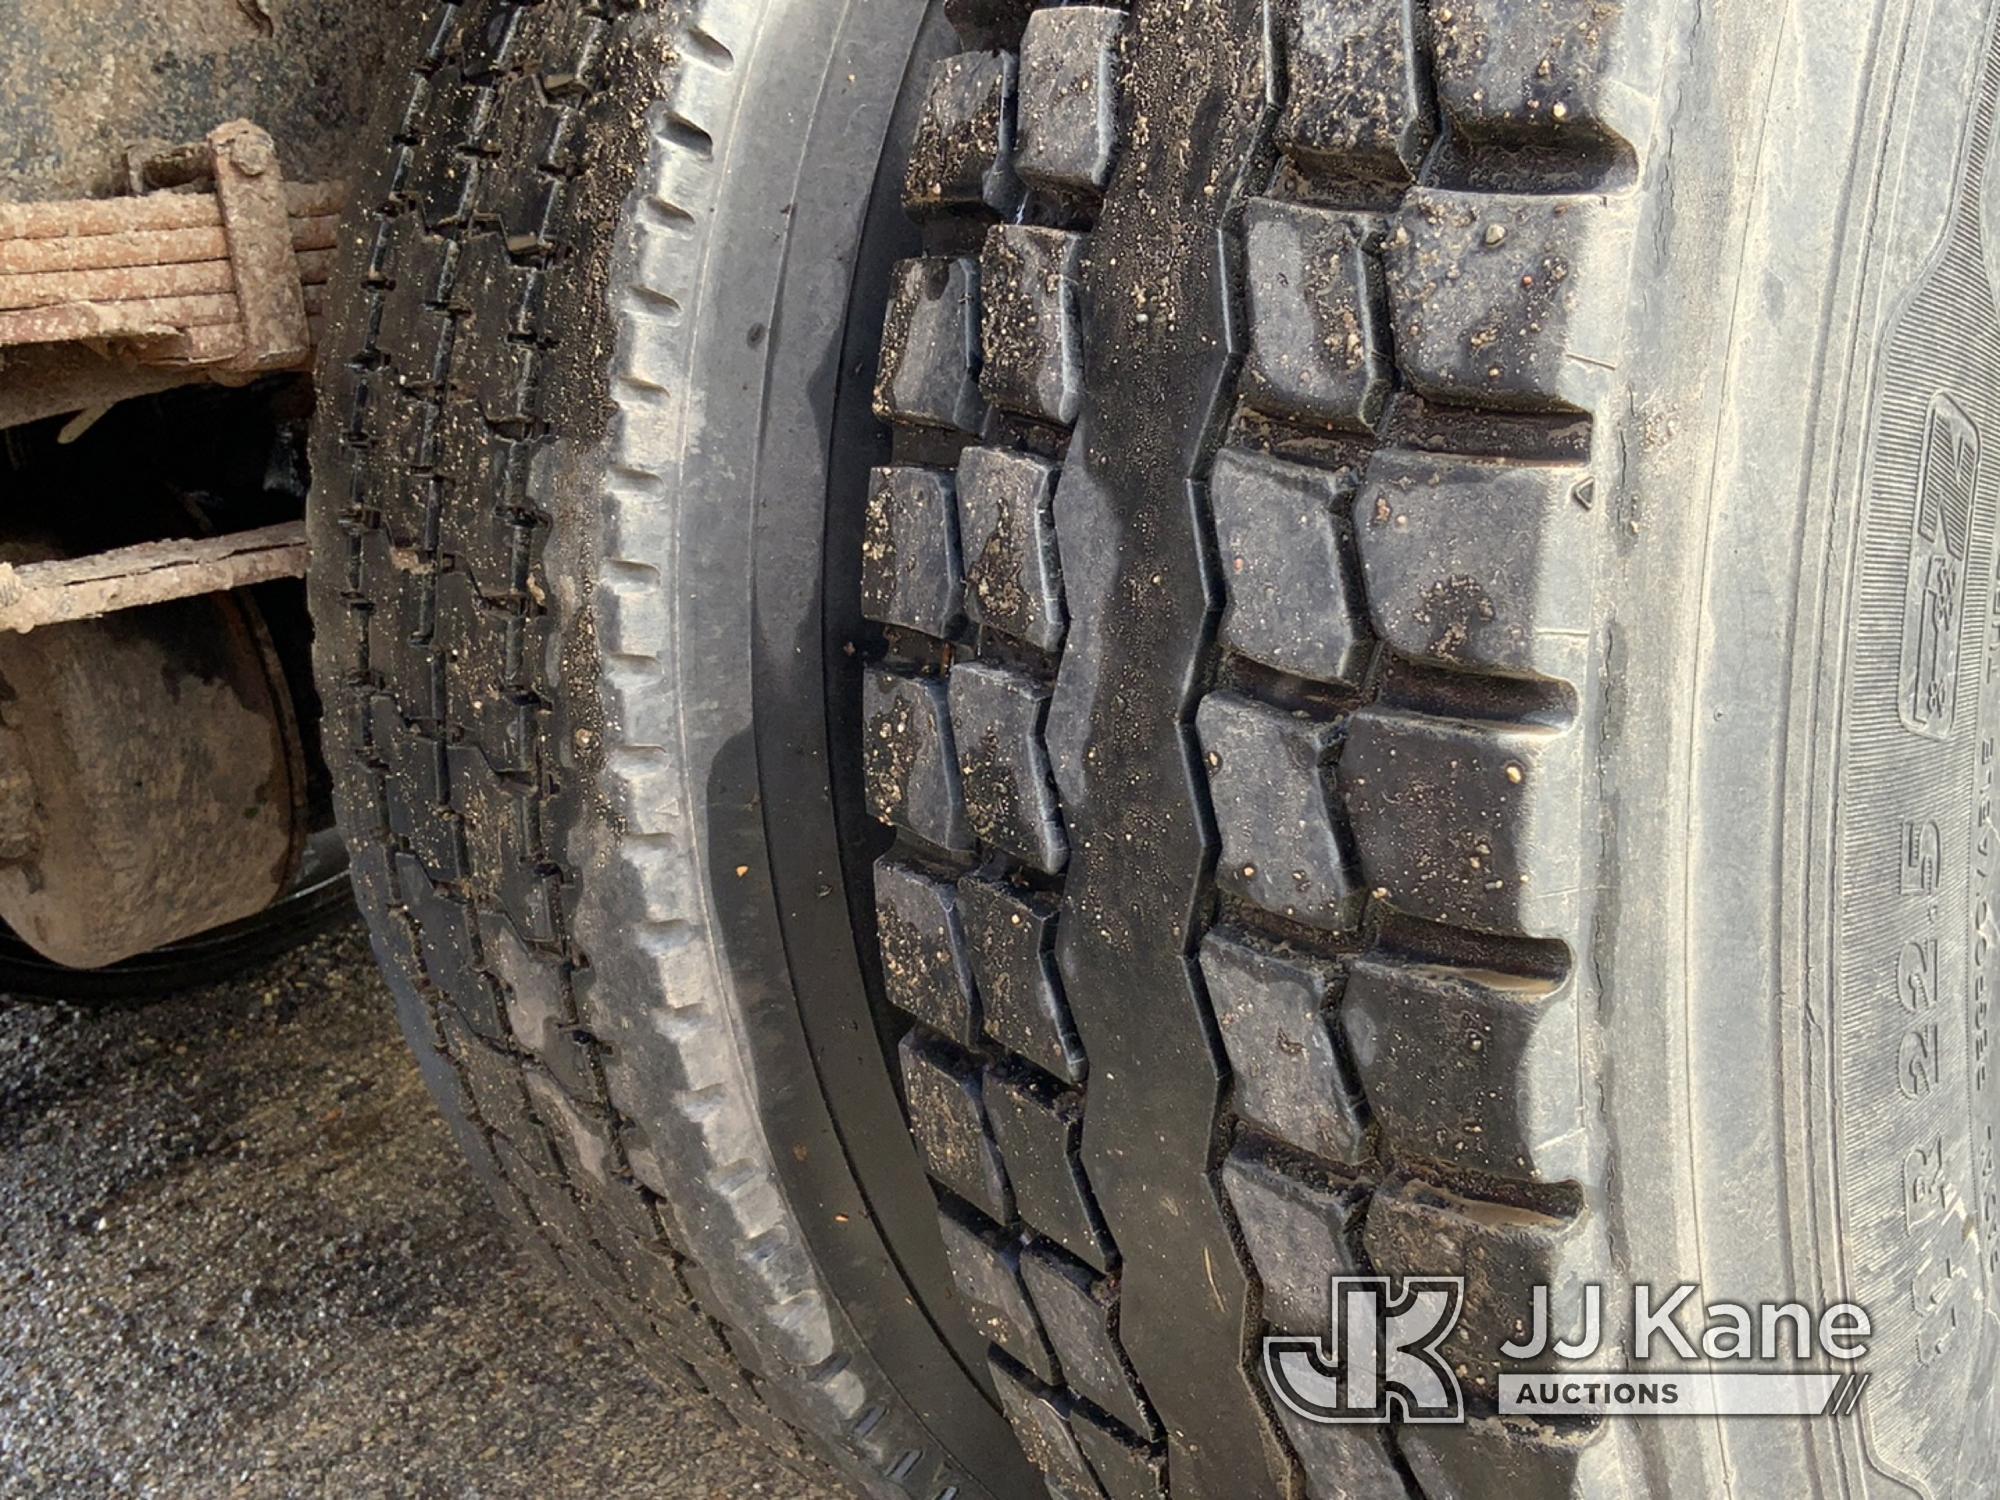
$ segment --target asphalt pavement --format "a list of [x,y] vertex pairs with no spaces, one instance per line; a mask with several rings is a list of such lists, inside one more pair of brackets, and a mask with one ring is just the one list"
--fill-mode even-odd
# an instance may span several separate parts
[[737,1497],[838,1500],[785,1469],[693,1399],[659,1391],[628,1353],[514,1251],[431,1109],[359,931],[346,927],[233,982],[133,1006],[73,1005],[0,998],[0,1494],[30,1496],[222,1496]]

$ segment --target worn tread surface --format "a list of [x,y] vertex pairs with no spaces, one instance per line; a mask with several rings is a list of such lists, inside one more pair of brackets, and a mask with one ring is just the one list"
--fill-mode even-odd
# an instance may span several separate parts
[[[311,527],[317,674],[327,706],[326,742],[361,906],[423,1071],[473,1166],[531,1250],[578,1289],[660,1377],[704,1390],[759,1442],[800,1462],[817,1446],[870,1494],[907,1500],[984,1496],[889,1385],[816,1268],[777,1173],[730,988],[705,923],[703,854],[673,725],[683,690],[669,603],[676,546],[672,506],[660,503],[693,370],[684,314],[699,290],[701,240],[717,193],[716,138],[734,116],[765,0],[714,0],[673,8],[631,0],[451,0],[426,7],[342,252],[349,298],[323,346]],[[955,504],[949,481],[917,473],[884,499],[884,527],[936,547]],[[919,580],[887,568],[871,573],[872,597],[923,625],[957,612],[956,558]],[[898,884],[919,923],[951,921],[913,870]],[[911,978],[944,1007],[956,975],[946,967]]]

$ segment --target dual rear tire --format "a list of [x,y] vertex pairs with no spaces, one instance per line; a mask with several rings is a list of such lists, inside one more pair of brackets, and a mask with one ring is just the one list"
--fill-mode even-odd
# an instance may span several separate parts
[[[1988,1397],[1993,1108],[1983,1064],[1981,690],[1995,510],[1979,448],[1994,292],[1980,256],[1990,60],[1982,23],[1854,4],[1846,50],[1772,13],[1712,17],[1672,2],[1063,6],[707,0],[685,15],[639,6],[473,0],[428,11],[386,105],[321,369],[312,580],[328,744],[361,902],[429,1082],[500,1207],[657,1370],[703,1389],[781,1450],[829,1452],[865,1492],[897,1496],[1566,1495],[1989,1489]],[[1494,1414],[1528,1290],[1690,1281],[1712,1300],[1865,1300],[1876,1317],[1875,1387],[1856,1424],[1530,1422]],[[1259,1333],[1325,1334],[1329,1275],[1463,1276],[1465,1309],[1447,1347],[1470,1410],[1462,1425],[1321,1426],[1273,1401],[1255,1359]],[[1904,941],[1951,975],[1882,1009]],[[1910,826],[1916,887],[1877,869]],[[1906,1188],[1922,1160],[1944,1174],[1933,1215]],[[1932,305],[1959,307],[1975,336],[1947,350]]]

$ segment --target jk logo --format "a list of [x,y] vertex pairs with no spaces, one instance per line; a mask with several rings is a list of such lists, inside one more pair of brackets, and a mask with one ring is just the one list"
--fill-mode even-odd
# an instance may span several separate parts
[[1299,1416],[1320,1423],[1442,1423],[1463,1421],[1462,1395],[1456,1375],[1437,1349],[1457,1323],[1463,1300],[1463,1278],[1407,1277],[1394,1297],[1387,1277],[1332,1277],[1331,1282],[1331,1347],[1312,1337],[1272,1336],[1264,1339],[1264,1375],[1275,1397]]

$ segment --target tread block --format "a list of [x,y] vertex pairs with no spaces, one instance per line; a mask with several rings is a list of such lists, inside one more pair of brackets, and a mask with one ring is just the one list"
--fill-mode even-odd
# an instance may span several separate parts
[[437,575],[434,644],[436,671],[445,714],[484,754],[490,766],[503,771],[531,771],[537,762],[537,727],[522,684],[514,678],[512,663],[538,660],[539,630],[515,610],[479,598],[468,576],[454,571]]
[[[1458,1324],[1439,1346],[1477,1402],[1493,1400],[1498,1377],[1529,1367],[1502,1354],[1500,1345],[1523,1334],[1530,1315],[1529,1287],[1547,1286],[1550,1328],[1570,1337],[1582,1325],[1583,1287],[1611,1281],[1609,1261],[1592,1218],[1561,1218],[1494,1202],[1469,1200],[1432,1185],[1405,1178],[1378,1187],[1370,1203],[1362,1239],[1373,1271],[1392,1277],[1431,1275],[1466,1278],[1464,1304]],[[1623,1342],[1626,1317],[1617,1296],[1605,1296],[1601,1307],[1607,1348]]]
[[1219,1030],[1233,1070],[1236,1109],[1249,1121],[1296,1149],[1340,1163],[1357,1163],[1368,1156],[1362,1103],[1335,1048],[1331,1011],[1338,998],[1339,980],[1329,967],[1295,955],[1264,951],[1220,932],[1210,932],[1201,945],[1199,960]]
[[557,1032],[577,1024],[564,990],[561,961],[548,953],[531,950],[505,916],[483,907],[474,912],[484,963],[500,981],[511,1032],[523,1048],[539,1054],[553,1045]]
[[1052,504],[1058,466],[1033,455],[975,446],[961,454],[956,483],[960,534],[966,571],[965,608],[974,621],[1051,652],[1060,647],[1067,625]]
[[1530,1495],[1558,1500],[1624,1500],[1635,1493],[1626,1432],[1615,1422],[1588,1429],[1552,1430],[1526,1419],[1474,1417],[1461,1426],[1429,1424],[1398,1429],[1399,1446],[1428,1500],[1482,1500],[1489,1495]]
[[1473,142],[1502,147],[1541,147],[1575,156],[1601,154],[1610,143],[1645,139],[1652,111],[1631,83],[1635,60],[1627,45],[1625,8],[1590,0],[1557,0],[1541,5],[1535,21],[1524,25],[1508,0],[1458,0],[1432,14],[1433,77],[1439,105],[1459,133]]
[[1338,740],[1334,724],[1297,717],[1230,692],[1208,694],[1196,715],[1222,847],[1217,882],[1260,907],[1316,928],[1336,930],[1352,926],[1358,918],[1361,892],[1345,832],[1335,820],[1328,797],[1324,765]]
[[447,1054],[456,1064],[482,1124],[509,1141],[544,1175],[555,1175],[559,1169],[546,1136],[531,1114],[521,1067],[515,1059],[476,1036],[452,1011],[442,1010],[440,1024]]
[[990,403],[1025,416],[1066,426],[1075,420],[1082,398],[1083,367],[1078,299],[1084,239],[1079,233],[1024,225],[997,225],[987,232],[980,263],[982,361],[979,388]]
[[1164,1457],[1155,1450],[1133,1444],[1129,1436],[1080,1409],[1070,1412],[1071,1431],[1103,1490],[1107,1500],[1166,1500]]
[[1418,187],[1408,194],[1385,241],[1383,257],[1399,367],[1410,387],[1427,396],[1512,409],[1545,410],[1590,407],[1618,363],[1627,240],[1624,211],[1593,198],[1456,192]]
[[900,861],[885,857],[876,860],[874,881],[884,982],[889,1000],[906,1013],[965,1046],[978,1043],[978,998],[959,914],[956,887]]
[[1401,910],[1425,919],[1488,931],[1562,937],[1572,922],[1581,861],[1581,789],[1573,734],[1540,726],[1448,720],[1401,710],[1370,707],[1351,715],[1339,768],[1348,814],[1368,887]]
[[446,747],[450,782],[462,814],[471,872],[468,888],[482,901],[491,900],[526,942],[557,944],[555,901],[550,888],[558,882],[542,868],[537,851],[537,835],[519,782],[502,782],[493,772],[483,752],[474,744],[456,744]]
[[914,219],[969,208],[984,208],[1003,215],[1012,211],[1022,192],[1014,167],[1016,59],[1008,52],[971,52],[945,58],[933,66],[911,147],[904,185],[904,206]]
[[[370,933],[371,951],[378,962],[389,972],[413,977],[420,971],[421,961],[415,925],[405,909],[395,903],[394,883],[396,878],[390,851],[373,838],[351,840],[350,871],[359,896],[381,906],[382,919]],[[429,1019],[430,1012],[412,986],[399,998],[398,1009],[407,1031],[423,1030],[428,1037],[435,1029]],[[437,1046],[434,1036],[422,1045]]]
[[864,688],[864,773],[869,810],[881,822],[906,828],[941,849],[964,853],[973,848],[948,714],[946,687],[933,677],[911,677],[875,667],[869,671]]
[[969,1320],[982,1336],[1017,1359],[1047,1384],[1059,1384],[1061,1377],[1021,1276],[1020,1255],[986,1227],[975,1225],[967,1215],[948,1206],[940,1210],[940,1224],[947,1264]]
[[1251,199],[1245,219],[1249,335],[1241,389],[1248,404],[1263,411],[1337,428],[1368,431],[1379,418],[1392,382],[1384,323],[1381,267],[1371,248],[1382,239],[1379,223],[1361,216],[1271,199]]
[[1030,1385],[1017,1371],[996,1357],[989,1361],[1002,1408],[1029,1463],[1045,1477],[1052,1494],[1070,1500],[1101,1500],[1102,1492],[1069,1427],[1067,1400]]
[[[1356,1497],[1399,1496],[1409,1491],[1393,1459],[1383,1428],[1354,1424],[1329,1425],[1305,1419],[1277,1400],[1272,1407],[1304,1469],[1306,1500],[1352,1500]],[[1510,1497],[1527,1492],[1499,1489],[1491,1493]]]
[[1565,983],[1368,956],[1351,964],[1342,1015],[1349,1047],[1373,1113],[1399,1159],[1428,1158],[1505,1176],[1550,1183],[1584,1179],[1591,1175],[1572,986]]
[[990,46],[1011,44],[1018,40],[1027,17],[1033,8],[1036,0],[944,0],[944,12],[955,33],[966,43]]
[[451,570],[468,575],[476,595],[508,606],[526,608],[535,600],[548,598],[550,592],[543,555],[547,523],[518,510],[498,521],[493,512],[511,503],[496,490],[511,481],[504,458],[494,468],[495,491],[474,488],[487,480],[491,471],[462,474],[457,483],[435,478],[432,508],[435,512],[439,554],[449,560]]
[[1340,1182],[1303,1166],[1288,1169],[1253,1147],[1240,1146],[1223,1162],[1222,1180],[1264,1290],[1263,1318],[1269,1326],[1293,1334],[1325,1333],[1331,1309],[1330,1277],[1358,1273],[1361,1268],[1354,1246],[1369,1196],[1362,1185]]
[[570,1186],[585,1197],[586,1211],[594,1207],[618,1222],[626,1232],[641,1238],[657,1237],[658,1228],[644,1199],[620,1174],[610,1119],[599,1111],[585,1109],[569,1098],[542,1070],[530,1067],[523,1072],[533,1107],[546,1128]]
[[[635,1248],[642,1244],[659,1240],[662,1229],[655,1215],[652,1196],[631,1178],[614,1175],[603,1180],[589,1183],[581,1201],[586,1217],[592,1222],[596,1242],[608,1252],[621,1245]],[[620,1268],[629,1278],[637,1266],[629,1255],[617,1257]],[[597,1115],[606,1131],[610,1129],[608,1119]]]
[[1354,507],[1355,530],[1374,630],[1397,651],[1457,667],[1578,679],[1584,675],[1592,621],[1596,524],[1591,511],[1576,498],[1590,474],[1584,466],[1487,463],[1414,451],[1384,450],[1373,455]]
[[893,278],[874,399],[875,414],[883,420],[977,433],[986,414],[979,390],[979,269],[973,258],[936,256],[910,259],[899,263]]
[[464,878],[468,861],[461,810],[449,805],[446,745],[416,727],[405,725],[392,700],[378,693],[370,699],[374,722],[371,737],[373,748],[386,764],[385,776],[394,791],[387,808],[391,832],[403,839],[432,878],[451,882]]
[[1324,682],[1358,685],[1368,664],[1371,643],[1358,615],[1341,537],[1354,486],[1347,476],[1281,460],[1252,450],[1229,448],[1217,454],[1208,486],[1227,589],[1227,602],[1219,629],[1222,642],[1247,656],[1285,672]]
[[963,597],[954,476],[950,472],[901,465],[875,468],[872,473],[862,538],[861,600],[864,617],[939,637],[949,636],[957,627],[962,610]]
[[1286,101],[1275,128],[1275,143],[1285,155],[1310,168],[1339,171],[1343,177],[1400,185],[1413,180],[1435,136],[1420,39],[1412,34],[1412,9],[1407,0],[1303,0],[1288,27]]
[[1064,1000],[1053,952],[1055,909],[1050,899],[968,875],[959,883],[959,905],[988,1037],[1067,1083],[1081,1083],[1086,1075],[1085,1059]]
[[1158,1425],[1143,1402],[1116,1335],[1116,1289],[1070,1257],[1038,1244],[1022,1256],[1022,1272],[1031,1298],[1061,1364],[1068,1386],[1136,1433],[1153,1434]]
[[435,720],[441,716],[442,705],[434,699],[431,665],[437,656],[433,644],[436,611],[427,609],[423,589],[396,585],[397,547],[385,530],[371,526],[361,531],[355,541],[359,591],[369,599],[366,671],[392,693],[406,714],[414,718]]
[[[517,1189],[530,1215],[563,1250],[591,1245],[590,1231],[573,1194],[554,1173],[541,1171],[539,1164],[532,1165],[508,1140],[494,1142],[494,1154],[513,1187]],[[614,1274],[599,1255],[593,1251],[562,1255],[563,1264],[574,1272],[602,1277],[609,1281]]]
[[1110,1251],[1078,1159],[1081,1109],[1075,1095],[1059,1095],[1025,1082],[989,1072],[987,1098],[993,1130],[1024,1221],[1035,1230],[1067,1248],[1100,1271],[1108,1269]]
[[990,1134],[977,1067],[948,1045],[911,1031],[899,1045],[910,1129],[930,1176],[997,1221],[1003,1224],[1013,1217],[1013,1198],[1001,1160]]
[[1050,690],[1021,673],[976,662],[958,666],[949,675],[949,703],[968,820],[981,839],[1046,873],[1058,872],[1067,860],[1067,841],[1041,733]]
[[469,906],[436,888],[415,860],[407,853],[397,852],[393,861],[407,914],[416,927],[422,972],[448,999],[449,1007],[478,1034],[493,1042],[504,1043],[510,1040],[499,988],[482,969],[476,929]]
[[498,982],[510,1028],[519,1045],[534,1055],[565,1090],[579,1098],[594,1098],[599,1086],[589,1047],[580,1039],[573,1001],[566,992],[561,961],[548,954],[531,951],[521,940],[510,920],[481,907],[475,914],[484,961]]
[[1035,186],[1056,191],[1101,191],[1108,180],[1117,138],[1118,38],[1126,20],[1123,11],[1107,6],[1081,5],[1038,9],[1029,16],[1021,39],[1016,167],[1022,177]]

